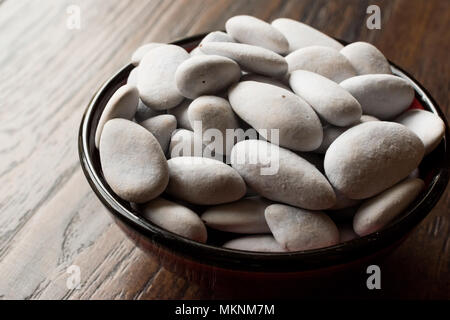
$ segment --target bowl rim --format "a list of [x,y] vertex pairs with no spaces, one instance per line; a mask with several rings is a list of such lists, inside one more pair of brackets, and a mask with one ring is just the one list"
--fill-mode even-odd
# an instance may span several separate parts
[[[113,215],[148,239],[154,244],[165,248],[197,263],[233,270],[259,272],[273,272],[280,273],[309,271],[349,263],[362,258],[370,256],[400,240],[425,218],[438,201],[444,192],[449,180],[450,163],[449,158],[449,127],[445,116],[435,101],[423,86],[409,74],[393,63],[389,61],[394,74],[406,80],[414,87],[416,98],[426,107],[441,118],[445,124],[445,135],[438,148],[443,146],[443,157],[440,161],[440,165],[424,193],[422,198],[418,199],[397,219],[386,227],[379,231],[347,242],[324,248],[302,251],[279,253],[249,252],[225,248],[193,241],[163,229],[141,218],[136,211],[126,208],[124,202],[113,193],[95,167],[94,162],[89,150],[89,142],[94,113],[98,103],[103,99],[108,88],[121,82],[135,66],[131,64],[126,65],[104,83],[90,101],[83,115],[80,125],[78,139],[78,148],[81,167],[92,189],[103,204]],[[198,43],[206,34],[200,34],[172,42],[170,43],[185,47],[190,44]],[[345,45],[346,41],[336,39]]]

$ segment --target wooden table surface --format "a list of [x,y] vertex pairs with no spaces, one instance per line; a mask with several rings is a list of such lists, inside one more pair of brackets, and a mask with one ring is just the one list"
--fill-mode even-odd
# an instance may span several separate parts
[[[201,0],[146,1],[134,0],[0,0],[0,298],[55,299],[193,299],[214,297],[214,294],[167,271],[154,259],[135,247],[115,224],[90,188],[80,168],[77,151],[77,133],[82,114],[95,90],[117,70],[128,62],[131,54],[140,44],[151,41],[168,42],[183,37],[223,28],[226,20],[235,14],[251,14],[266,20],[282,17],[299,19],[331,35],[351,42],[361,40],[373,43],[390,59],[405,69],[427,88],[448,116],[449,112],[450,0],[339,1],[297,0],[290,1],[272,0],[233,1]],[[389,298],[450,298],[449,188],[432,212],[411,235],[382,265],[382,289],[377,296]],[[378,4],[381,9],[381,30],[369,30],[366,26],[368,4]],[[80,7],[81,29],[67,29],[67,9],[71,4]],[[67,270],[72,264],[80,267],[81,288],[69,290],[66,284],[69,275]],[[345,296],[372,297],[372,292],[347,290]],[[359,286],[364,279],[355,277],[354,283],[347,283],[346,287]],[[325,292],[332,284],[321,284]]]

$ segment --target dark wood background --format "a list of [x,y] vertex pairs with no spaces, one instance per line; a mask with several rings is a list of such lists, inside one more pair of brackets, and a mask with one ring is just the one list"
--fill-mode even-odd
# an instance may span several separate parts
[[[450,0],[335,1],[309,0],[286,1],[276,0],[229,1],[203,0],[148,1],[132,0],[0,0],[0,298],[54,299],[191,299],[211,297],[211,293],[165,270],[159,263],[135,247],[113,222],[88,185],[80,168],[77,152],[77,134],[82,113],[95,90],[117,70],[127,63],[133,50],[141,44],[150,41],[168,42],[182,37],[224,28],[226,19],[237,14],[251,14],[266,20],[282,17],[299,19],[331,35],[350,41],[364,40],[375,44],[386,56],[409,72],[427,88],[448,116],[449,112]],[[411,235],[382,265],[382,289],[377,296],[389,298],[450,298],[449,253],[449,189],[432,212]],[[367,30],[366,25],[366,8],[370,3],[381,6],[382,30]],[[81,10],[81,30],[69,30],[66,26],[68,5],[77,4]],[[77,264],[81,270],[81,289],[67,290],[67,267]],[[372,297],[372,292],[347,290],[343,296]],[[356,277],[345,287],[360,286],[363,279]],[[323,291],[327,291],[327,284],[321,283]]]

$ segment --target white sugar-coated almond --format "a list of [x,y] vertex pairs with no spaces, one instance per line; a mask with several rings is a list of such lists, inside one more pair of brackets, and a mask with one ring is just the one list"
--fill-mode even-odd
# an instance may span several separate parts
[[177,122],[175,116],[166,114],[156,116],[148,119],[140,123],[143,127],[150,131],[153,134],[160,144],[164,153],[168,150],[169,143],[173,132],[177,126]]
[[240,79],[241,71],[237,63],[230,59],[222,56],[214,55],[197,55],[199,56],[194,56],[182,63],[177,69],[175,77],[178,90],[186,97],[190,99],[194,99],[202,95],[211,95],[219,93]]
[[406,209],[420,193],[424,186],[423,180],[418,179],[407,179],[390,188],[373,198],[369,199],[361,205],[353,219],[353,228],[358,235],[363,236],[380,230]]
[[417,109],[407,111],[394,120],[404,125],[414,132],[421,139],[424,144],[425,148],[425,153],[427,154],[434,150],[442,139],[445,133],[445,124],[441,118],[435,114],[431,112]]
[[337,126],[347,126],[357,122],[361,118],[362,112],[361,107],[357,100],[350,94],[336,83],[318,74],[309,71],[301,70],[297,70],[290,74],[289,83],[293,91],[311,105],[314,110],[327,122]]
[[254,81],[273,85],[291,91],[291,90],[288,85],[285,84],[281,81],[277,79],[263,76],[262,75],[254,74],[249,73],[242,76],[240,80],[241,82],[248,81]]
[[414,90],[410,84],[405,80],[397,76],[384,74],[371,74],[358,76],[347,79],[340,83],[340,86],[346,90],[359,101],[364,114],[372,115],[382,120],[389,120],[406,110],[411,104],[414,98]]
[[222,204],[235,201],[241,198],[245,195],[246,189],[245,183],[237,171],[222,162],[212,159],[196,157],[176,157],[168,161],[170,179],[166,192],[175,197],[193,204],[208,205]]
[[339,50],[343,48],[342,44],[341,44],[332,38],[321,32],[307,25],[292,19],[284,18],[280,18],[273,21],[272,25],[277,29],[285,36],[289,43],[289,53],[299,49],[315,45],[331,47],[337,50]]
[[147,220],[164,229],[189,239],[200,242],[205,243],[207,239],[207,231],[204,224],[197,214],[188,208],[174,202],[159,197],[142,206],[140,211],[143,217]]
[[121,119],[116,118],[109,121],[104,126],[100,141],[99,151],[101,164],[104,177],[111,189],[121,198],[128,201],[138,203],[143,203],[151,200],[157,197],[163,192],[167,185],[169,178],[167,162],[160,145],[154,136],[147,130],[141,126],[129,120]]
[[143,103],[141,99],[139,99],[138,107],[134,116],[135,119],[138,123],[146,120],[152,117],[154,117],[162,114],[163,111],[156,111],[148,107]]
[[245,251],[262,252],[273,252],[271,253],[280,252],[287,252],[287,250],[282,247],[274,238],[272,235],[250,235],[252,236],[247,236],[234,239],[227,242],[222,246],[225,248]]
[[[188,111],[188,117],[195,134],[197,138],[201,140],[203,144],[207,146],[211,145],[215,151],[224,155],[229,155],[236,139],[234,135],[227,135],[227,130],[234,130],[239,128],[239,122],[228,101],[223,98],[215,96],[201,96],[194,100],[190,105]],[[221,149],[214,148],[216,146],[220,147],[215,139],[218,138],[207,134],[211,130],[218,131],[221,135]]]
[[230,58],[238,63],[243,70],[253,73],[264,75],[270,77],[282,77],[287,73],[288,67],[285,58],[279,55],[274,52],[264,48],[246,44],[236,43],[220,43],[217,42],[213,43],[206,43],[201,46],[201,51],[209,55],[218,55]]
[[183,97],[177,88],[175,81],[175,73],[179,65],[191,56],[182,48],[174,45],[162,45],[147,52],[139,64],[138,73],[138,87],[141,99],[147,106],[155,110],[166,110],[174,107],[183,101]]
[[249,124],[254,128],[267,140],[272,141],[273,139],[271,130],[276,130],[279,134],[279,145],[291,149],[298,151],[310,151],[315,149],[321,145],[323,132],[319,118],[309,105],[301,98],[289,91],[273,85],[252,81],[245,81],[237,84],[229,89],[229,100],[232,107],[238,116]]
[[340,192],[352,199],[362,199],[371,197],[387,189],[403,179],[418,166],[424,155],[424,146],[421,140],[410,130],[406,127],[397,123],[381,121],[373,121],[358,125],[348,130],[337,138],[327,150],[324,163],[326,175],[333,186]]
[[289,43],[283,34],[278,30],[268,23],[252,16],[244,15],[234,16],[227,21],[225,26],[228,34],[238,41],[238,42],[262,47],[280,54],[284,54],[288,52],[289,48]]
[[249,198],[245,198],[232,203],[220,205],[208,208],[201,216],[202,219],[208,227],[227,232],[250,234],[257,234],[270,233],[270,229],[267,225],[264,215],[264,211],[271,203],[263,198],[257,197],[251,197]]
[[359,75],[370,74],[391,74],[390,64],[385,57],[376,47],[369,43],[365,42],[355,42],[346,46],[339,52],[346,57],[353,66]]
[[329,79],[338,83],[346,79],[357,75],[356,71],[347,59],[335,49],[323,46],[312,46],[296,50],[285,57],[289,67],[289,72],[292,72],[296,70],[305,70],[317,73]]
[[296,154],[290,151],[264,141],[258,140],[246,140],[238,143],[234,146],[231,156],[231,164],[239,173],[244,179],[248,186],[253,189],[260,195],[268,199],[308,209],[315,210],[327,209],[333,206],[336,200],[334,192],[328,181],[316,167]]
[[205,36],[200,43],[201,44],[207,43],[210,42],[232,42],[232,43],[236,42],[233,38],[233,37],[226,33],[221,31],[214,31]]
[[339,243],[339,232],[334,222],[324,213],[315,211],[311,211],[280,204],[274,204],[266,208],[265,213],[266,220],[277,242],[284,248],[290,251],[298,251],[316,249],[331,246]]
[[131,59],[131,63],[136,66],[138,66],[144,56],[151,50],[155,48],[164,45],[161,43],[151,42],[153,43],[148,43],[141,46],[137,49],[136,49],[132,55]]
[[136,112],[139,101],[139,93],[136,87],[128,84],[121,87],[112,95],[103,111],[98,123],[95,136],[95,144],[97,148],[99,147],[100,139],[104,125],[110,120],[116,118],[121,118],[131,120],[134,116]]
[[178,128],[182,128],[193,131],[193,129],[190,124],[190,122],[188,116],[188,110],[190,103],[191,105],[192,100],[188,99],[185,99],[184,101],[177,106],[168,110],[167,111],[168,114],[171,114],[175,116],[177,120],[177,124]]
[[[354,126],[354,125],[346,127],[340,127],[334,126],[330,124],[326,124],[323,128],[323,140],[321,146],[317,149],[313,151],[324,155],[331,144],[331,143],[339,137],[339,136],[350,128]],[[371,116],[366,115],[362,115],[360,119],[355,125],[366,122],[371,121],[380,121],[376,118]]]

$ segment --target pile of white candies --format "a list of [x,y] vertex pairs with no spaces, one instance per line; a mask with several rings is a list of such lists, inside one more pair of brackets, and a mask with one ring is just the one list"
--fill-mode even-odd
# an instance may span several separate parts
[[[99,150],[103,175],[112,190],[122,199],[138,205],[140,214],[153,224],[194,241],[207,242],[207,227],[236,235],[223,247],[241,250],[265,252],[298,251],[330,246],[378,231],[384,227],[409,206],[423,189],[424,183],[419,177],[417,168],[423,157],[438,145],[445,132],[444,122],[433,113],[417,109],[406,111],[414,100],[414,90],[408,82],[392,74],[389,63],[381,52],[370,43],[356,42],[344,47],[332,38],[300,22],[283,18],[275,20],[270,24],[251,16],[234,16],[226,22],[226,33],[218,31],[208,34],[191,53],[176,45],[149,43],[136,50],[132,57],[134,68],[130,73],[127,84],[118,89],[110,99],[98,123],[95,142]],[[256,130],[259,138],[225,141],[226,148],[205,154],[213,140],[207,132],[212,129],[226,137],[226,132],[251,129]],[[341,224],[334,222],[340,211],[349,209],[351,213],[349,221]],[[276,162],[276,171],[262,175],[263,169]],[[198,144],[204,153],[191,153]],[[274,152],[262,154],[268,148]],[[221,160],[230,159],[231,165]]]

